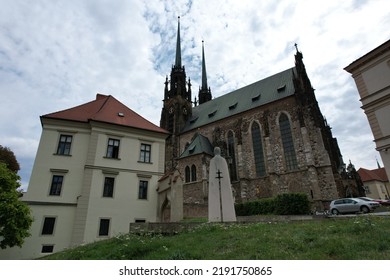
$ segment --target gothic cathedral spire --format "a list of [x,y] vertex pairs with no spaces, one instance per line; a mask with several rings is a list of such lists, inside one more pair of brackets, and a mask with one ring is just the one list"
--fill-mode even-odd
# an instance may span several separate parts
[[180,15],[178,18],[178,26],[177,35],[176,52],[175,67],[177,68],[181,68],[181,50],[180,33]]
[[200,87],[198,96],[199,98],[199,104],[201,104],[208,101],[212,99],[211,91],[207,84],[207,78],[206,67],[204,49],[204,41],[202,41],[202,86]]
[[205,62],[204,45],[204,41],[202,41],[202,89],[207,89],[207,81],[206,66]]
[[181,49],[180,26],[180,17],[178,17],[178,28],[177,33],[176,52],[175,63],[172,67],[169,84],[170,84],[170,89],[169,91],[166,83],[165,91],[168,94],[164,94],[165,100],[176,96],[180,96],[191,103],[191,85],[190,80],[186,81],[186,77],[185,68],[182,64],[181,55]]
[[176,161],[179,155],[179,143],[178,137],[192,113],[191,88],[191,83],[190,79],[186,80],[186,75],[185,68],[182,64],[181,55],[180,21],[178,16],[178,22],[175,63],[172,66],[169,80],[167,75],[165,82],[163,106],[161,114],[160,125],[163,128],[169,131],[171,135],[166,139],[166,165],[165,167],[166,171],[175,169]]

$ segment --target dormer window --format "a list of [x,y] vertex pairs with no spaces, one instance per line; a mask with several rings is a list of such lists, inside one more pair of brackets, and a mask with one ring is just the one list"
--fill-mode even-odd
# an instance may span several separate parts
[[208,114],[209,119],[210,118],[214,116],[215,116],[215,115],[217,111],[216,109],[214,112],[213,110],[213,112]]
[[190,122],[191,124],[195,123],[198,119],[198,117],[196,117],[190,120]]
[[277,90],[279,93],[285,91],[286,87],[285,83],[284,85],[281,86],[277,88]]
[[229,105],[229,110],[232,110],[236,108],[238,103],[237,101],[236,103],[230,106]]
[[261,93],[259,93],[259,94],[253,97],[252,98],[252,102],[258,101],[260,99],[261,95]]
[[194,153],[196,146],[197,145],[193,145],[193,146],[189,148],[189,152],[190,154]]

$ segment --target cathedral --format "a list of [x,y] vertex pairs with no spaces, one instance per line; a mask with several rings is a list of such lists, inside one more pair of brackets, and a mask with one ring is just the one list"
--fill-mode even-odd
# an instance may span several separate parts
[[[351,193],[351,181],[346,182],[344,174],[345,166],[336,139],[332,135],[331,129],[321,112],[303,62],[303,56],[296,46],[295,66],[221,96],[213,99],[211,89],[207,83],[206,62],[202,44],[202,79],[197,98],[192,99],[191,79],[187,80],[185,68],[181,59],[180,32],[180,18],[178,24],[175,62],[171,70],[170,77],[166,77],[160,127],[170,132],[166,141],[165,160],[165,176],[160,179],[159,194],[159,220],[164,221],[173,221],[188,217],[207,217],[207,206],[209,161],[213,156],[214,147],[220,147],[222,156],[227,160],[235,203],[276,196],[281,193],[294,192],[306,193],[314,210],[321,210],[327,207],[332,199],[347,196],[346,189]],[[359,195],[358,189],[354,186],[354,195]]]

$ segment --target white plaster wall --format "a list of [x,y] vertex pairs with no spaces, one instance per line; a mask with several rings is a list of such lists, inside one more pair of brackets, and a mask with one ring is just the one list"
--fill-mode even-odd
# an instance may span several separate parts
[[[111,218],[109,236],[129,232],[129,224],[137,219],[144,219],[153,223],[157,218],[157,181],[163,175],[165,156],[165,135],[142,130],[97,123],[85,124],[52,120],[44,120],[42,133],[27,193],[23,196],[24,201],[35,202],[31,207],[34,218],[31,230],[32,236],[26,239],[22,248],[13,248],[5,250],[0,250],[0,259],[30,259],[42,256],[41,252],[42,244],[54,245],[54,253],[70,246],[75,219],[78,197],[82,192],[86,163],[92,171],[91,190],[88,202],[88,209],[83,241],[85,243],[102,239],[98,234],[100,218]],[[60,134],[73,134],[71,156],[64,156],[56,155]],[[60,196],[49,196],[49,192],[53,174],[57,174],[53,170],[68,171],[64,174],[64,180]],[[108,171],[115,176],[114,197],[110,198],[103,197],[104,176],[110,176],[102,172]],[[107,149],[108,138],[120,139],[119,160],[105,158]],[[44,216],[56,216],[55,234],[48,236],[41,235]],[[151,163],[138,163],[141,143],[152,145]],[[145,201],[138,199],[139,179],[148,181],[148,197]],[[93,147],[96,142],[90,141],[92,132],[97,134],[96,153]]]
[[[36,205],[32,205],[31,208],[34,219],[30,232],[32,236],[26,238],[22,248],[17,247],[9,248],[5,250],[0,250],[0,259],[8,260],[19,259],[35,259],[47,255],[42,253],[41,254],[42,245],[54,245],[54,252],[57,252],[69,247],[70,243],[71,232],[73,224],[75,211],[75,206],[70,206]],[[53,235],[41,235],[44,217],[56,217]]]

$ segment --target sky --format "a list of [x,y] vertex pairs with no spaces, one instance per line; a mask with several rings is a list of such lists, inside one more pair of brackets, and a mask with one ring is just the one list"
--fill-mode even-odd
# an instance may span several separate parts
[[159,125],[165,79],[174,65],[178,16],[180,16],[181,34],[182,62],[192,82],[193,99],[201,82],[201,48],[204,41],[208,84],[215,98],[294,66],[295,42],[303,54],[304,62],[321,110],[337,139],[345,162],[352,161],[356,168],[377,169],[377,160],[382,164],[379,153],[375,149],[372,133],[363,110],[354,80],[343,68],[386,41],[390,39],[390,2],[386,0],[328,0],[324,1],[300,0],[260,1],[256,0],[226,1],[194,0],[68,0],[64,1],[54,0],[0,0],[0,145],[8,147],[14,152],[21,166],[19,173],[23,189],[27,188],[42,130],[40,116],[94,100],[97,93],[110,94],[130,108],[155,124]]

